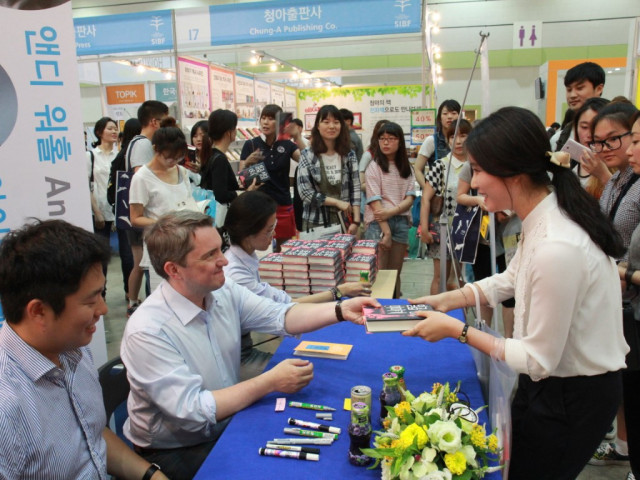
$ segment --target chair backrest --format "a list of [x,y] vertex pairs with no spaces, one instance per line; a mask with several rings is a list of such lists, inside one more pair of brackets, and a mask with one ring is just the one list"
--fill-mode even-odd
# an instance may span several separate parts
[[99,380],[102,388],[104,404],[108,423],[111,417],[115,411],[122,403],[126,402],[130,389],[126,369],[120,357],[117,357],[100,367],[98,371],[99,375]]

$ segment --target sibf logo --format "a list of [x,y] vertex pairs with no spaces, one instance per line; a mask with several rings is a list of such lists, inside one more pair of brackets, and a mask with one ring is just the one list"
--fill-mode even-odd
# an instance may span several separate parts
[[395,0],[394,6],[400,8],[402,14],[403,12],[404,14],[404,9],[410,6],[411,6],[411,0]]
[[165,35],[158,30],[164,25],[164,22],[160,16],[152,16],[151,19],[150,26],[155,28],[155,32],[151,36],[151,41],[152,45],[163,45],[165,42]]

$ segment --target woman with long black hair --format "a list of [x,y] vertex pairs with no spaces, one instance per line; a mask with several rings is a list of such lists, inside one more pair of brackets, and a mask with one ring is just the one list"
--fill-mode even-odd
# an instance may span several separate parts
[[[512,440],[510,478],[540,480],[576,479],[611,425],[622,396],[621,370],[625,367],[625,355],[628,350],[622,329],[621,295],[615,258],[622,257],[624,247],[620,237],[594,198],[585,191],[570,168],[570,156],[563,152],[550,153],[550,143],[543,124],[533,113],[519,107],[505,107],[484,119],[469,135],[466,144],[473,170],[472,186],[483,196],[488,211],[513,210],[522,221],[522,234],[516,254],[505,271],[456,290],[415,300],[433,306],[436,311],[421,312],[425,319],[403,335],[420,337],[433,342],[447,337],[456,338],[503,362],[519,373],[518,388],[512,403]],[[442,312],[475,304],[474,295],[479,295],[480,303],[496,307],[499,302],[513,296],[516,300],[513,339],[498,339],[489,334],[466,325]]]

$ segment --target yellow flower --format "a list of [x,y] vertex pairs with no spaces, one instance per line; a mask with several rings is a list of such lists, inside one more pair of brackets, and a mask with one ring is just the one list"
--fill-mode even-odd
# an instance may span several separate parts
[[433,395],[437,395],[442,387],[443,387],[443,385],[439,383],[434,383],[432,389],[431,394]]
[[390,428],[391,424],[391,418],[387,417],[383,420],[382,425],[385,430],[387,430]]
[[466,468],[466,458],[463,453],[458,451],[458,452],[451,454],[445,454],[444,459],[446,467],[450,470],[452,474],[456,475],[460,475],[465,472]]
[[450,403],[454,403],[459,401],[459,400],[457,396],[454,392],[450,392],[445,400],[449,402]]
[[400,441],[405,449],[410,447],[413,443],[415,438],[417,438],[417,445],[419,449],[424,448],[427,443],[429,439],[427,434],[426,429],[414,423],[408,426],[400,435]]
[[411,408],[409,403],[405,401],[403,401],[396,405],[394,408],[395,413],[397,417],[403,418],[404,414],[410,414],[411,412]]
[[488,449],[492,452],[494,453],[498,451],[498,439],[496,435],[494,434],[492,434],[487,437],[488,442]]
[[481,448],[485,448],[487,440],[486,437],[485,427],[477,424],[473,424],[470,435],[472,444],[477,447]]

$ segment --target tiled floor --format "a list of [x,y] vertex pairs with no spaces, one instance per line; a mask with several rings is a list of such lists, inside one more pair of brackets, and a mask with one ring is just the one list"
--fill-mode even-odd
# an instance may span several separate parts
[[[107,303],[109,307],[109,312],[105,317],[105,324],[107,343],[107,351],[110,359],[119,355],[120,342],[126,322],[126,306],[118,257],[114,255],[110,264],[107,282]],[[417,259],[413,260],[406,259],[401,276],[403,298],[417,298],[424,295],[428,292],[433,274],[432,262],[428,260]],[[577,479],[582,480],[624,480],[628,471],[628,466],[611,466],[603,467],[587,466]],[[279,346],[279,341],[270,341],[259,347],[267,351],[273,351]],[[269,336],[256,336],[255,340],[256,344]],[[499,320],[497,327],[502,332],[502,327]]]

